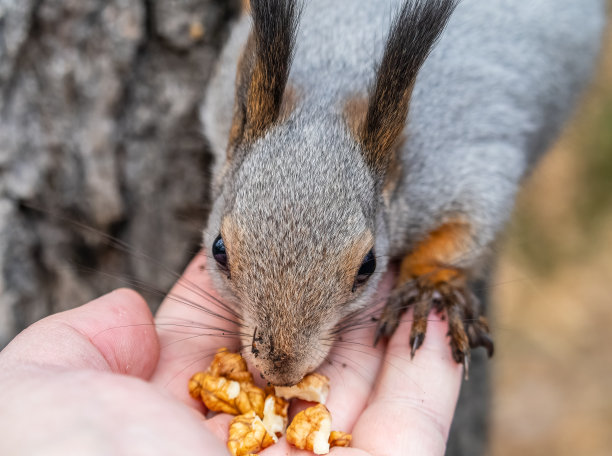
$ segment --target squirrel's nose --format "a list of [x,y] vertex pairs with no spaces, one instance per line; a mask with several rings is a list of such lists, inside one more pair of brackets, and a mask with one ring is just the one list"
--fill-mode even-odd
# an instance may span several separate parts
[[290,362],[296,352],[295,347],[283,345],[271,334],[267,336],[261,333],[258,334],[256,329],[252,338],[251,351],[255,358],[263,356],[273,364],[275,368],[280,368]]
[[286,352],[272,349],[269,354],[269,358],[273,365],[275,369],[281,369],[288,365],[292,363],[292,356]]
[[295,356],[277,349],[273,351],[271,350],[266,353],[265,351],[260,352],[258,357],[254,361],[255,366],[258,368],[265,379],[272,384],[276,386],[292,386],[298,383],[308,372],[308,366],[304,361],[303,356]]
[[288,342],[287,338],[278,337],[278,332],[256,330],[251,340],[252,346],[250,351],[252,356],[250,361],[260,372],[265,379],[270,383],[277,386],[291,386],[297,384],[307,374],[316,368],[319,364],[306,345],[302,345],[293,338]]
[[264,374],[265,379],[270,383],[275,386],[294,386],[302,380],[306,374],[306,372],[302,373],[301,371],[278,371],[275,369],[269,373],[270,375]]

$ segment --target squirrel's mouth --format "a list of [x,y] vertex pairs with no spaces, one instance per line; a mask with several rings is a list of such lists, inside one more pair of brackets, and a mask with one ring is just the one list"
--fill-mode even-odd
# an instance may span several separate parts
[[300,382],[306,375],[317,370],[327,357],[331,348],[331,344],[322,343],[326,339],[321,336],[320,331],[314,329],[307,324],[297,325],[286,322],[281,322],[277,319],[274,323],[264,324],[245,324],[242,334],[241,340],[243,347],[242,354],[249,365],[258,371],[262,379],[275,386],[293,386]]
[[297,363],[287,361],[283,366],[275,365],[273,362],[260,358],[254,359],[249,359],[248,361],[253,364],[255,368],[259,371],[262,377],[271,385],[282,387],[290,387],[299,383],[307,374],[313,370],[309,365],[298,365]]
[[300,353],[295,356],[285,356],[281,357],[269,352],[262,347],[256,355],[250,350],[246,350],[244,356],[248,363],[252,366],[259,372],[261,377],[271,385],[282,387],[289,387],[298,384],[308,374],[316,370],[324,359],[315,359],[306,353]]

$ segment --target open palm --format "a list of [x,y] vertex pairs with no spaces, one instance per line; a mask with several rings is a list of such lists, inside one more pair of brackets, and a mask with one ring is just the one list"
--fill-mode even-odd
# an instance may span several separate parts
[[[206,271],[204,255],[197,255],[158,311],[155,326],[145,304],[137,294],[125,290],[114,292],[77,309],[47,318],[24,331],[0,355],[0,401],[2,405],[0,454],[139,454],[224,455],[230,416],[221,414],[209,419],[204,418],[202,404],[192,399],[187,392],[187,381],[194,372],[206,369],[215,351],[222,346],[236,348],[240,344],[237,338],[219,332],[221,308],[208,313],[202,309],[212,309],[214,302]],[[352,448],[333,448],[331,453],[338,455],[442,455],[461,382],[461,368],[452,359],[446,338],[447,324],[432,316],[425,343],[411,361],[408,343],[410,324],[408,315],[387,346],[372,347],[374,324],[364,324],[347,333],[333,349],[328,363],[319,369],[331,379],[331,391],[327,404],[333,418],[332,429],[353,432]],[[279,443],[261,452],[262,456],[310,454],[290,447],[282,438]],[[383,296],[389,286],[390,277],[380,289]]]

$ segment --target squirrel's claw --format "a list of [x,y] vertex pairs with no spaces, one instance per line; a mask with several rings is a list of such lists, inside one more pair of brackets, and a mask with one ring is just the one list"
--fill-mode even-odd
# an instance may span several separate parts
[[381,339],[386,338],[385,334],[387,333],[386,326],[386,325],[379,322],[376,329],[373,346],[376,347]]
[[467,354],[464,358],[463,362],[464,370],[464,379],[467,380],[469,379],[469,366],[470,356],[468,355]]
[[399,325],[401,317],[408,307],[414,300],[416,296],[415,290],[407,286],[395,288],[389,298],[384,308],[381,316],[378,320],[374,341],[375,347],[381,339],[391,337]]
[[489,328],[485,317],[481,316],[477,320],[468,325],[467,330],[470,346],[474,348],[481,346],[485,348],[489,358],[493,356],[494,352],[494,343],[489,333]]
[[426,332],[429,314],[433,306],[434,302],[432,298],[432,293],[428,290],[418,296],[418,299],[414,305],[413,319],[410,336],[411,358],[413,358],[417,349],[421,346],[424,341]]
[[374,343],[375,348],[381,340],[388,338],[394,333],[398,325],[399,321],[399,314],[397,317],[389,315],[385,315],[389,312],[383,312],[383,314],[379,320],[377,326],[375,334]]
[[488,355],[492,356],[494,349],[494,345],[489,332],[489,328],[485,317],[480,315],[479,303],[476,297],[472,294],[464,283],[453,284],[446,282],[441,282],[433,285],[421,280],[413,280],[400,286],[393,291],[378,323],[375,339],[375,346],[382,337],[390,337],[398,326],[402,315],[408,307],[413,306],[413,319],[410,336],[411,358],[424,342],[427,326],[428,316],[433,307],[437,312],[446,314],[448,322],[451,352],[454,360],[464,366],[466,380],[468,375],[471,348],[482,346],[487,350]]
[[411,359],[413,358],[415,354],[417,349],[421,346],[423,342],[425,337],[425,333],[421,332],[415,335],[411,334]]

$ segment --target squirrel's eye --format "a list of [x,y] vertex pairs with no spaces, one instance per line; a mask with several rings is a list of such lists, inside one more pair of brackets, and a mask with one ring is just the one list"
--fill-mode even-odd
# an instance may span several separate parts
[[220,269],[227,272],[229,271],[228,263],[228,259],[224,242],[221,236],[222,235],[218,235],[216,239],[214,240],[212,248],[212,254]]
[[373,250],[370,250],[364,259],[357,274],[353,287],[353,291],[361,285],[365,284],[370,277],[374,272],[376,268],[376,261]]

